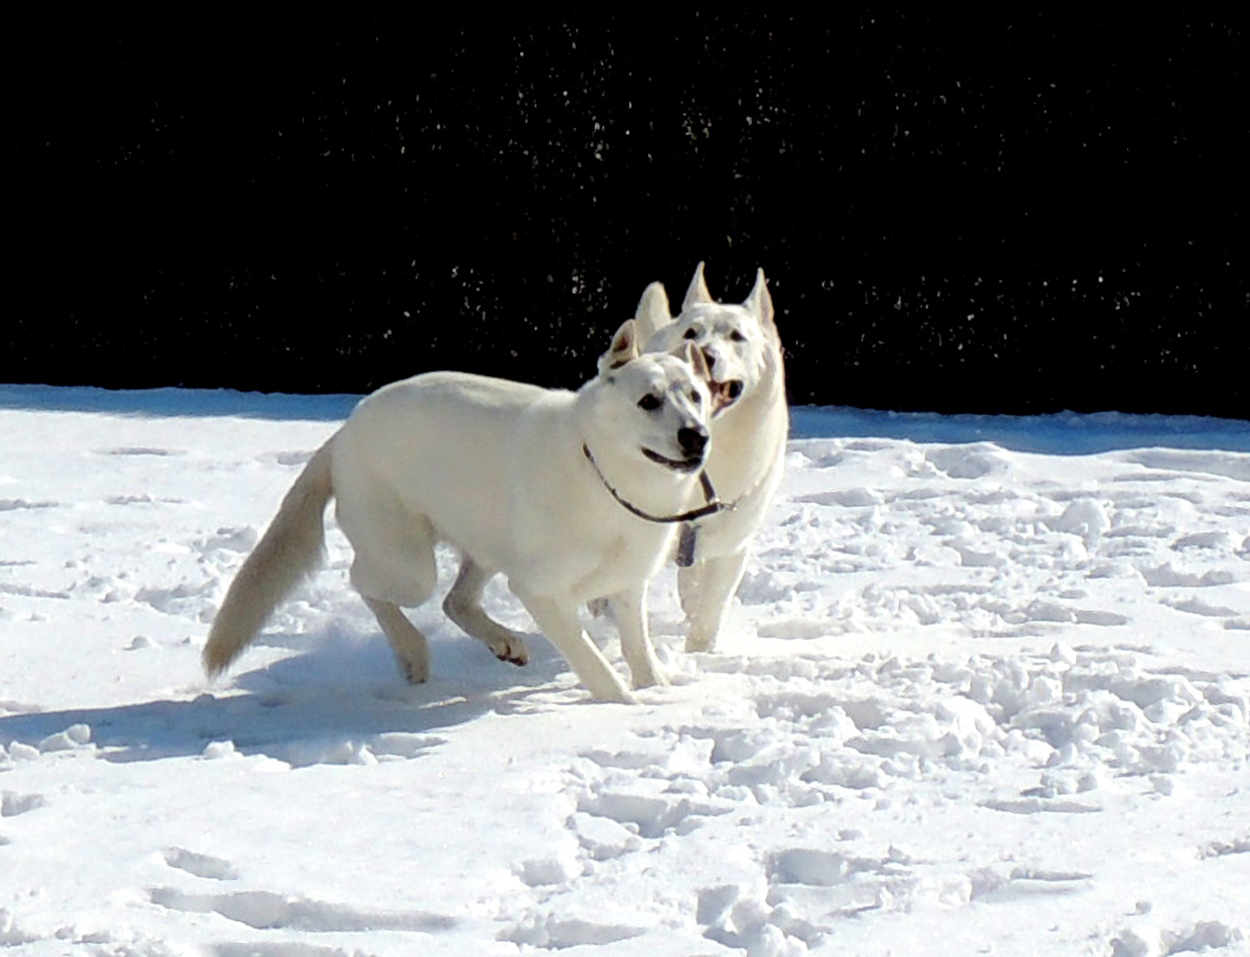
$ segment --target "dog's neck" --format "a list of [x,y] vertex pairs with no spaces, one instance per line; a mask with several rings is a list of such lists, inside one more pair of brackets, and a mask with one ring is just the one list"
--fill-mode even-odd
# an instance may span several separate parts
[[734,505],[724,503],[719,500],[711,481],[705,470],[700,470],[698,477],[700,486],[704,499],[704,504],[695,508],[674,512],[653,513],[633,503],[619,492],[604,474],[588,445],[583,442],[582,449],[583,455],[592,467],[603,485],[617,503],[629,513],[643,520],[656,524],[678,524],[692,522],[727,509],[732,509]]
[[[773,463],[782,454],[789,430],[789,416],[785,393],[783,370],[779,360],[769,363],[764,376],[758,386],[745,395],[732,407],[724,411],[713,425],[714,440],[709,458],[709,469],[718,489],[731,501],[737,501],[765,481]],[[760,436],[773,436],[774,445],[762,452],[759,447]]]

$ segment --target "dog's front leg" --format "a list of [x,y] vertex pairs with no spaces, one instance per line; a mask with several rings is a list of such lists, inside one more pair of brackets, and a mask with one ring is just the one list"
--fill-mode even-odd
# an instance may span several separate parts
[[576,605],[569,602],[561,602],[547,596],[538,596],[521,592],[514,585],[513,590],[525,605],[540,629],[562,654],[582,683],[596,699],[632,703],[634,698],[622,679],[582,629],[576,613]]
[[521,636],[490,618],[486,613],[481,602],[484,589],[493,575],[480,567],[467,555],[463,560],[461,570],[443,605],[448,617],[469,635],[485,643],[500,660],[523,667],[529,660],[528,650]]
[[689,576],[693,579],[683,589],[683,607],[691,621],[686,646],[687,653],[713,650],[729,605],[740,582],[749,550],[744,548],[732,554],[707,559],[679,572],[679,576]]
[[634,687],[639,688],[667,685],[668,681],[649,637],[646,619],[646,605],[647,585],[643,584],[612,596],[609,600],[613,616],[618,629],[623,653],[630,668]]

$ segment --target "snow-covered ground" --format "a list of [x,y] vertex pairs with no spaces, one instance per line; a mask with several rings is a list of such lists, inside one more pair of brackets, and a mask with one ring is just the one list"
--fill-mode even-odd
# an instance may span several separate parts
[[[1106,415],[1012,419],[797,410],[786,483],[760,538],[720,653],[686,656],[671,572],[656,581],[650,617],[675,684],[632,707],[589,703],[545,640],[534,638],[530,667],[504,665],[449,624],[433,602],[413,615],[433,639],[434,680],[418,689],[402,684],[372,618],[346,583],[347,544],[332,531],[327,568],[306,584],[224,682],[211,687],[200,674],[198,652],[222,592],[303,463],[352,405],[350,398],[0,387],[0,954],[261,957],[560,954],[573,955],[1158,955],[1207,950],[1222,957],[1250,954],[1250,423]],[[487,606],[525,631],[534,629],[507,590],[492,585]],[[615,656],[609,625],[588,623]]]

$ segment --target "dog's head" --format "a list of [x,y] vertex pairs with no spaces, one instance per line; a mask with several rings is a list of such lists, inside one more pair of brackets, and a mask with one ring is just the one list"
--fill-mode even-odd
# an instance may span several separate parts
[[704,264],[700,262],[683,301],[681,313],[671,317],[667,296],[661,283],[653,283],[645,290],[637,311],[637,333],[644,342],[644,351],[669,352],[684,343],[692,344],[701,352],[710,371],[715,414],[728,409],[756,388],[768,372],[769,363],[777,352],[777,332],[774,320],[774,309],[762,269],[758,270],[755,285],[742,305],[720,304],[710,296],[704,278]]
[[600,374],[594,382],[597,429],[611,429],[613,447],[674,474],[695,474],[703,465],[709,446],[708,422],[714,409],[709,383],[713,380],[702,351],[682,342],[671,352],[641,352],[636,320],[630,319],[619,328],[608,352],[600,359]]

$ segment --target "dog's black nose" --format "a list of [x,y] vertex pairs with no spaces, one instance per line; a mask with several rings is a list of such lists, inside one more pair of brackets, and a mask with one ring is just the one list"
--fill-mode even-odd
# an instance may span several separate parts
[[703,428],[695,428],[686,427],[679,429],[677,439],[682,451],[690,455],[702,454],[708,440],[708,433]]

